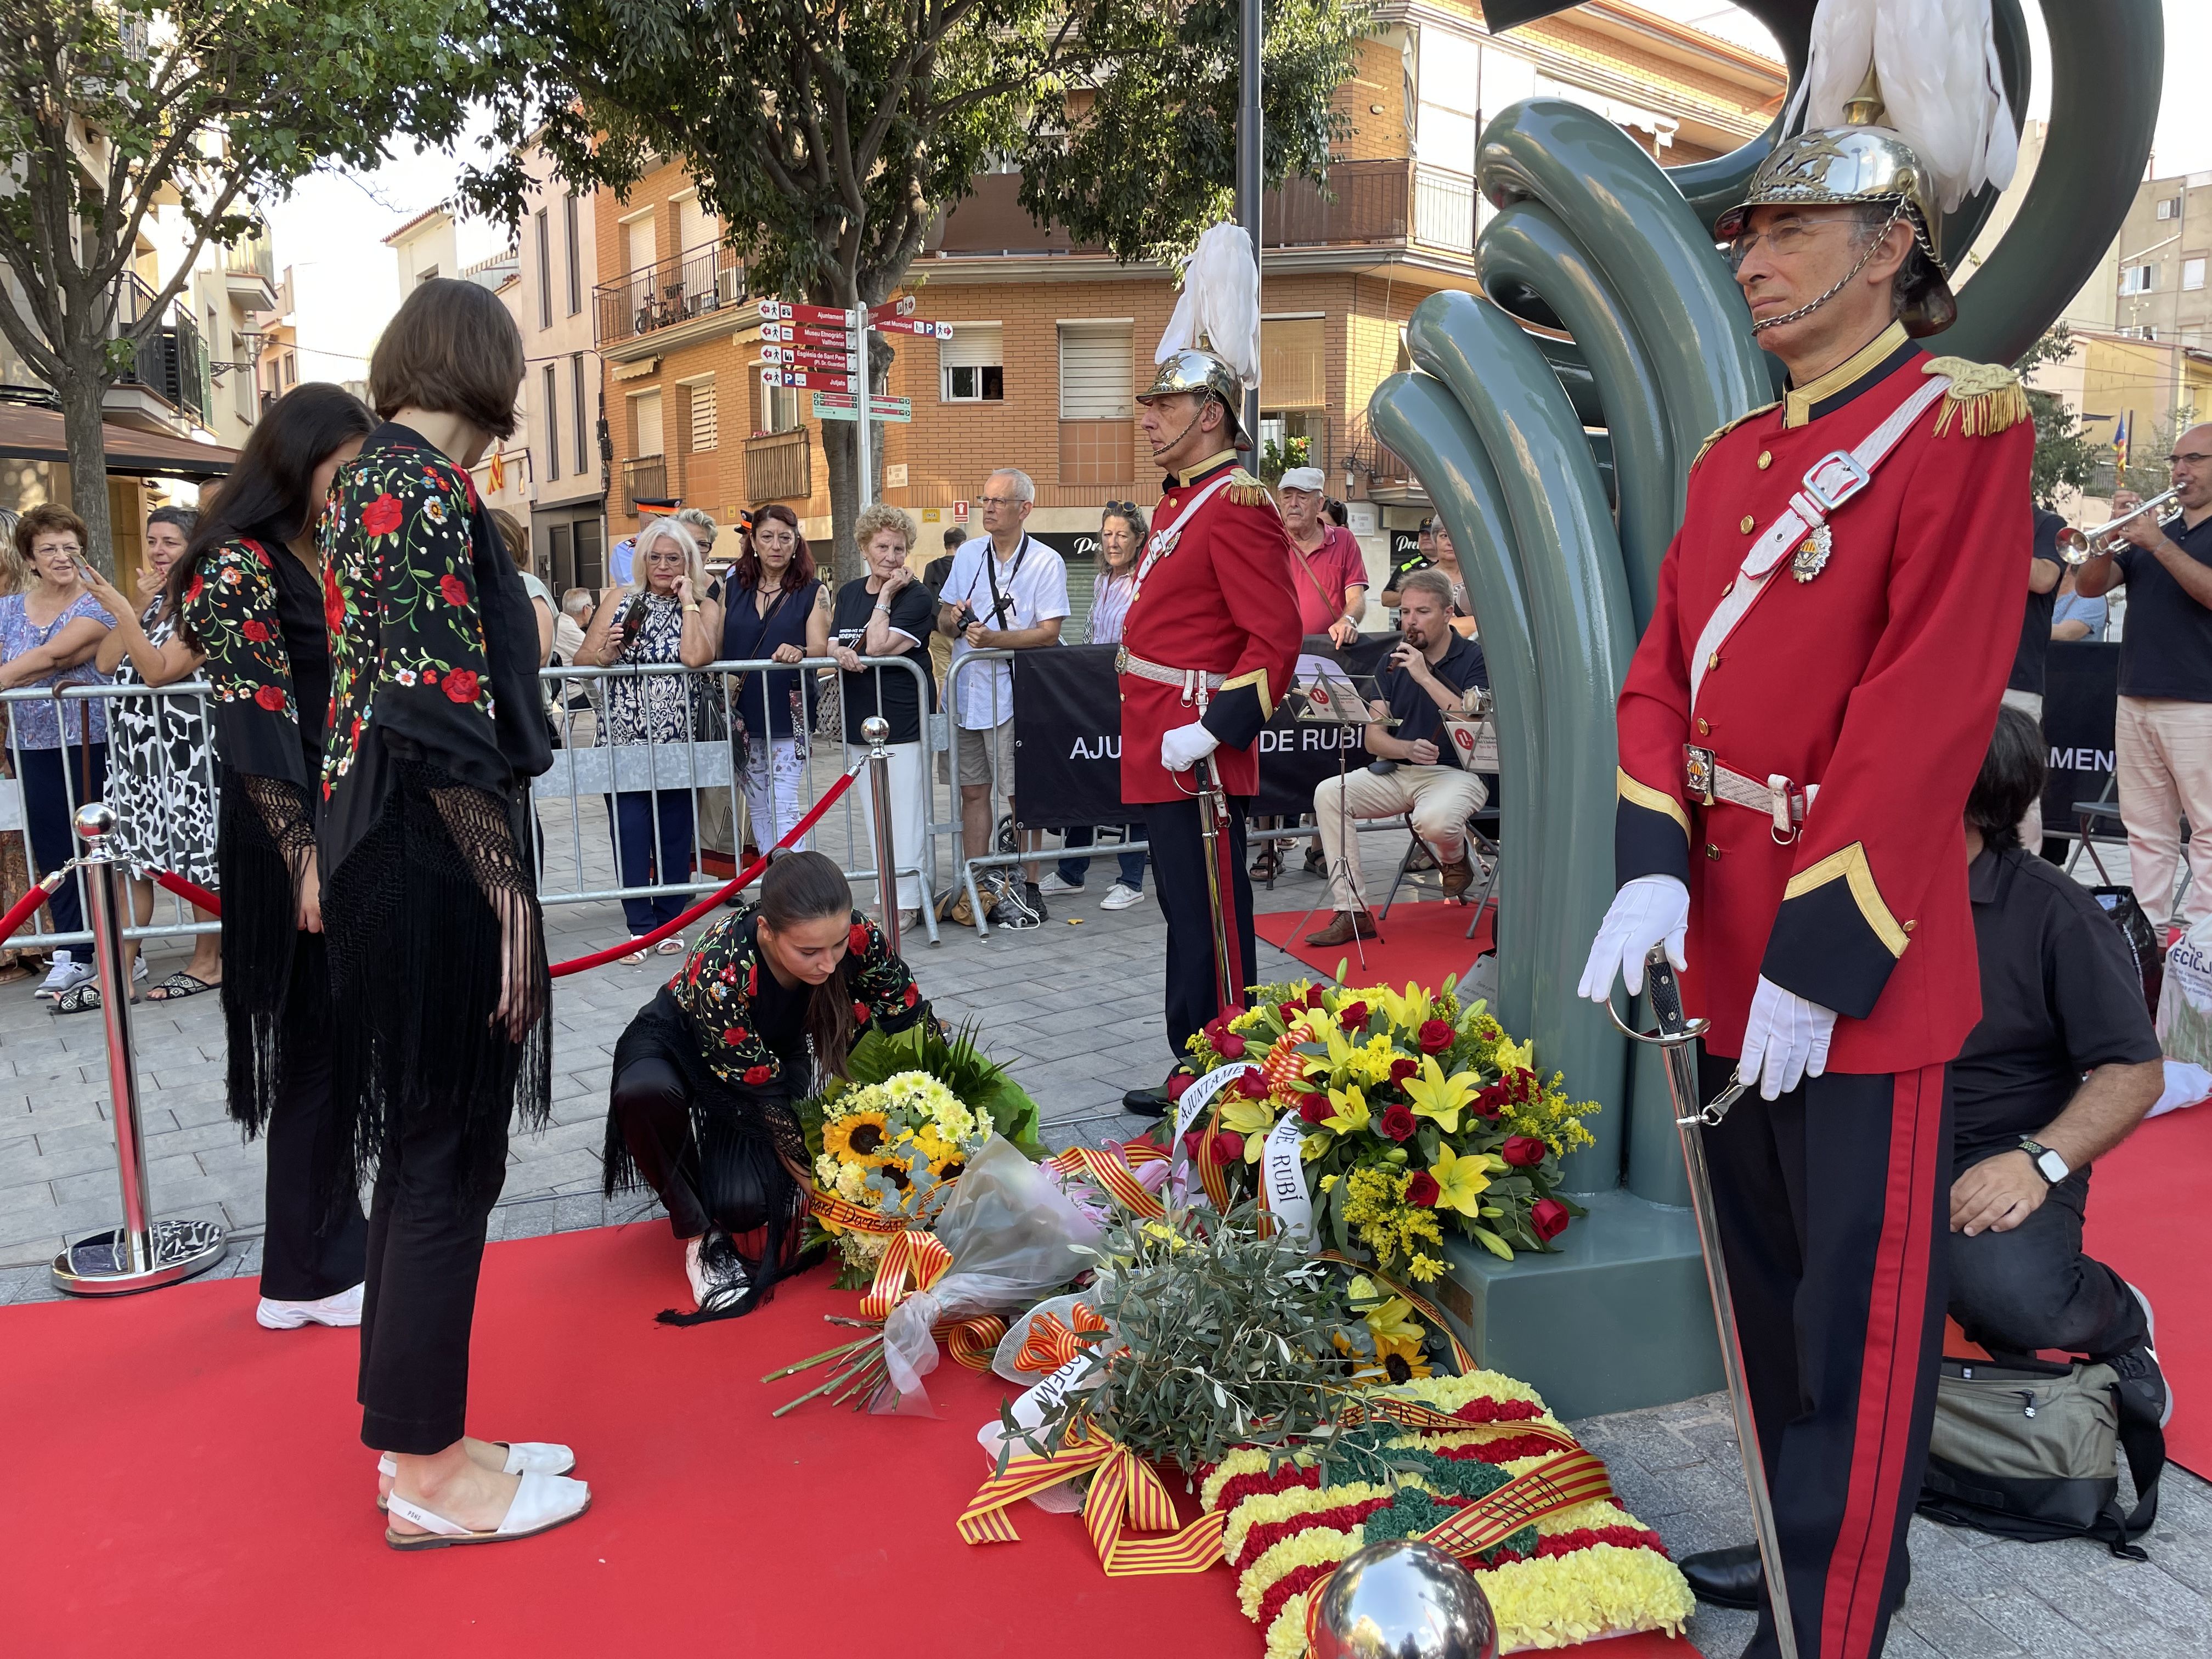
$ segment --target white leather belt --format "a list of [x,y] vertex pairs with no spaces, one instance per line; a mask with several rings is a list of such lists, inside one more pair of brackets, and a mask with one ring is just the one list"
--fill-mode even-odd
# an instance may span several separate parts
[[1796,837],[1820,786],[1800,786],[1784,775],[1770,775],[1763,783],[1719,763],[1713,750],[1686,744],[1686,789],[1693,800],[1709,806],[1722,801],[1768,815],[1774,840],[1785,844]]
[[1185,703],[1197,702],[1201,696],[1221,689],[1228,677],[1224,673],[1206,671],[1176,669],[1136,656],[1123,647],[1116,652],[1115,672],[1181,688]]

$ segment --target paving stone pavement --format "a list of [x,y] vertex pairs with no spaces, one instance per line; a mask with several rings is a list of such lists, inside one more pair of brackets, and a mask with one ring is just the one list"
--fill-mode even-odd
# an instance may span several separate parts
[[[1113,866],[1094,863],[1087,899],[1053,900],[1053,920],[1038,931],[988,939],[949,926],[935,948],[916,937],[907,950],[925,991],[948,1018],[983,1020],[993,1054],[1012,1066],[1042,1105],[1049,1144],[1096,1143],[1144,1127],[1118,1109],[1122,1091],[1164,1071],[1169,1059],[1159,1012],[1164,925],[1152,902],[1116,914],[1097,909]],[[2212,1485],[2170,1468],[2148,1564],[2120,1561],[2088,1542],[2022,1545],[1913,1522],[1914,1583],[1884,1650],[1889,1659],[2212,1659]],[[0,1304],[52,1297],[45,1267],[67,1236],[114,1224],[116,1180],[99,1019],[52,1017],[26,981],[0,987]],[[556,982],[556,1090],[551,1123],[541,1135],[517,1136],[492,1237],[522,1238],[617,1224],[659,1212],[648,1197],[601,1198],[599,1152],[612,1048],[624,1024],[675,964],[658,957],[641,968],[613,965]],[[242,1144],[224,1113],[222,1031],[216,997],[134,1008],[148,1155],[158,1214],[216,1218],[234,1229],[234,1247],[217,1273],[250,1276],[258,1272],[263,1181],[259,1146]],[[1739,1463],[1723,1400],[1714,1395],[1575,1425],[1607,1464],[1622,1500],[1679,1555],[1748,1538]],[[549,950],[556,961],[617,940],[625,932],[615,905],[578,903],[548,910]],[[1710,1659],[1738,1655],[1752,1631],[1750,1616],[1701,1608],[1689,1634]],[[1295,873],[1259,900],[1263,911],[1327,904],[1318,882]],[[1291,957],[1262,941],[1257,969],[1268,979],[1305,972]],[[181,949],[157,945],[148,951],[156,980],[185,959]],[[1370,872],[1384,867],[1386,842],[1370,849]]]

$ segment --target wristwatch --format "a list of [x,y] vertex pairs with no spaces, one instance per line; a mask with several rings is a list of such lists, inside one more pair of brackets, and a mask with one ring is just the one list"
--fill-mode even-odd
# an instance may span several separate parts
[[2032,1138],[2021,1137],[2019,1147],[2028,1154],[2034,1166],[2050,1185],[2056,1186],[2068,1178],[2072,1172],[2061,1153],[2045,1147]]

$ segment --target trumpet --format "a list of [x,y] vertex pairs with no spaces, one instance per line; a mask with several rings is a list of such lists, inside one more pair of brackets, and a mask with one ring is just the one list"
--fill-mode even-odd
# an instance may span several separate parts
[[2116,551],[2124,526],[2151,514],[2162,527],[2183,512],[2177,489],[2170,489],[2087,532],[2070,526],[2062,528],[2057,534],[2057,546],[2064,562],[2078,567],[2094,557],[2105,556]]

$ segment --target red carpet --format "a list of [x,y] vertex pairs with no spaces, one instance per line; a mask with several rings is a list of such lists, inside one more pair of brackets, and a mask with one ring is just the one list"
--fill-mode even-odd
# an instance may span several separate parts
[[[1112,1659],[1157,1652],[1258,1659],[1261,1635],[1239,1613],[1226,1570],[1192,1577],[1106,1579],[1079,1522],[1024,1507],[1020,1543],[971,1547],[958,1541],[953,1520],[988,1468],[972,1437],[1005,1389],[947,1364],[931,1381],[941,1419],[870,1418],[811,1405],[777,1422],[768,1413],[805,1385],[757,1379],[839,1339],[819,1315],[854,1306],[817,1271],[752,1318],[687,1330],[651,1322],[682,1282],[671,1239],[659,1223],[494,1246],[487,1252],[474,1357],[474,1427],[489,1436],[568,1440],[595,1492],[592,1512],[564,1530],[525,1542],[402,1556],[382,1545],[370,1455],[357,1442],[352,1332],[266,1333],[254,1325],[250,1280],[189,1285],[111,1304],[35,1304],[0,1312],[0,1420],[9,1425],[5,1505],[0,1505],[0,1593],[9,1653],[61,1659],[159,1651],[167,1659],[246,1659],[295,1653],[323,1659],[557,1659],[690,1653],[800,1659],[987,1659],[988,1655]],[[1639,1636],[1592,1648],[1600,1659],[1696,1659],[1688,1643]]]
[[1478,956],[1493,948],[1494,906],[1487,908],[1473,939],[1464,938],[1471,915],[1469,907],[1437,902],[1407,902],[1401,900],[1379,926],[1382,938],[1322,949],[1306,945],[1304,935],[1324,929],[1331,918],[1325,904],[1308,918],[1297,910],[1261,914],[1255,919],[1259,937],[1282,948],[1324,975],[1333,976],[1342,962],[1349,985],[1386,983],[1401,987],[1409,981],[1433,988],[1452,975],[1463,977]]
[[2177,1410],[2166,1431],[2169,1457],[2200,1475],[2212,1479],[2212,1280],[2208,1280],[2202,1261],[2205,1194],[2212,1189],[2212,1105],[2179,1110],[2148,1121],[2095,1164],[2087,1214],[2085,1248],[2143,1291],[2156,1311],[2159,1358],[2175,1395]]

